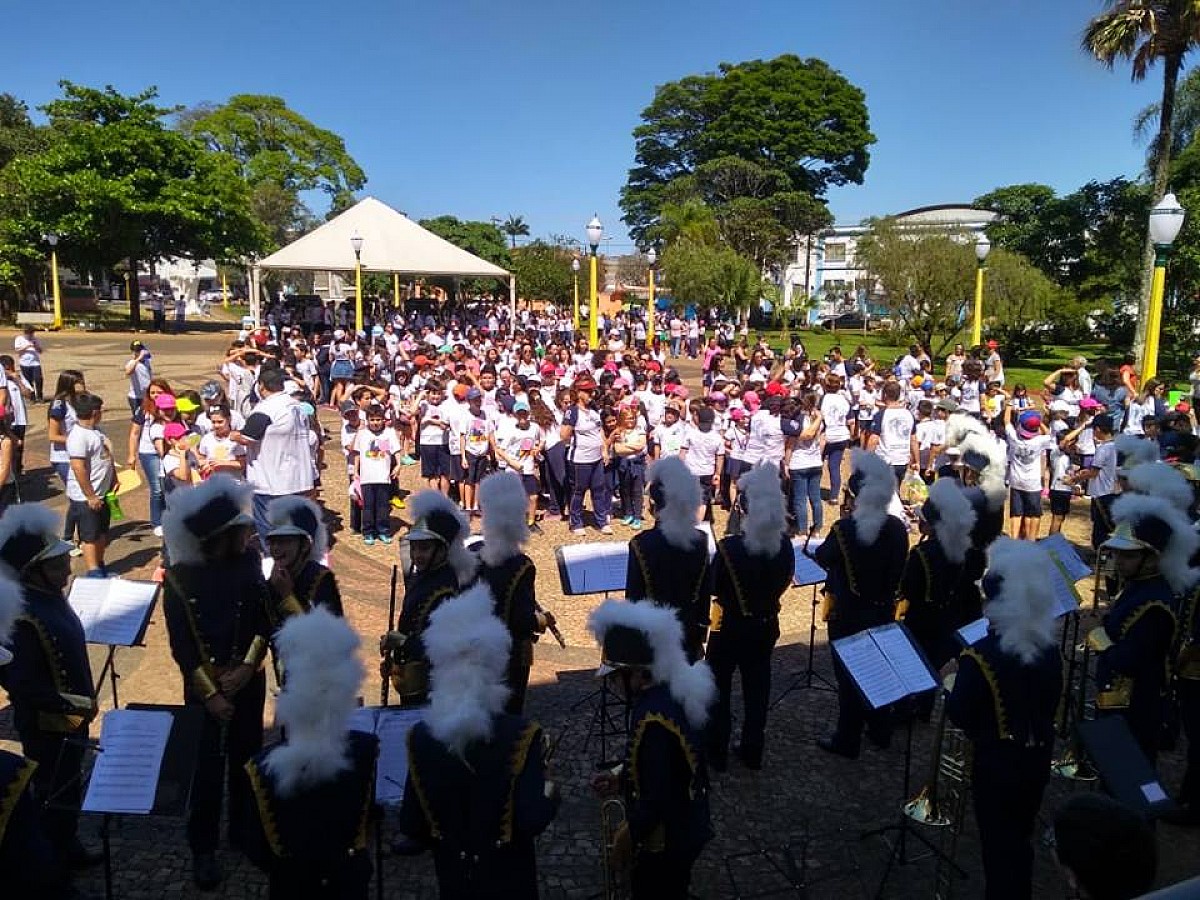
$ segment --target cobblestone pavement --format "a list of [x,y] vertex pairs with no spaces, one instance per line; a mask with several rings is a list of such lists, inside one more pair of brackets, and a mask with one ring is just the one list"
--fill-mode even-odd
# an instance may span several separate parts
[[[771,713],[764,771],[753,774],[733,764],[729,773],[713,777],[712,810],[716,835],[697,864],[692,889],[697,897],[780,896],[847,898],[875,896],[890,855],[887,842],[863,832],[899,823],[903,799],[903,729],[886,752],[865,746],[861,759],[851,762],[823,754],[813,742],[830,730],[837,713],[834,693],[802,687],[813,607],[811,588],[802,588],[786,595],[781,638],[773,663],[775,695],[786,693]],[[565,798],[557,820],[538,842],[539,870],[544,898],[586,898],[599,893],[599,805],[587,787],[595,762],[602,757],[598,736],[590,733],[598,655],[584,625],[599,597],[563,597],[553,562],[553,548],[576,540],[560,522],[549,522],[530,548],[539,568],[538,598],[557,615],[569,647],[542,640],[537,649],[527,709],[559,743],[551,766]],[[124,817],[112,821],[111,836],[117,898],[266,897],[266,879],[228,847],[220,855],[228,877],[217,893],[203,894],[193,888],[183,824],[173,820]],[[393,547],[369,547],[345,538],[336,519],[331,561],[343,590],[348,618],[364,638],[363,657],[370,673],[377,671],[371,645],[386,625]],[[125,433],[123,363],[128,335],[47,335],[48,382],[65,366],[83,366],[91,388],[108,401],[106,429],[120,449]],[[179,676],[168,651],[161,614],[155,613],[143,647],[118,651],[120,702],[175,703],[180,697]],[[214,369],[229,335],[202,334],[171,337],[149,336],[156,372],[187,386],[197,386]],[[145,524],[146,496],[141,490],[122,500],[128,518],[117,526],[109,559],[115,571],[127,577],[148,578],[158,558],[158,543]],[[26,495],[60,509],[64,502],[46,464],[44,407],[31,408]],[[384,896],[398,898],[436,897],[431,860],[396,858],[384,851]],[[1200,834],[1160,826],[1161,884],[1195,874],[1200,854]],[[931,897],[934,872],[932,860],[914,860],[923,847],[910,839],[906,865],[892,867],[882,897]],[[956,858],[969,877],[955,882],[958,897],[981,896],[982,885],[974,822],[968,808]],[[933,726],[918,724],[913,731],[912,794],[927,778]],[[1059,897],[1064,893],[1048,847],[1038,843],[1035,897]],[[345,508],[346,484],[341,465],[333,457],[325,476],[324,501],[335,514]],[[1095,787],[1054,780],[1048,789],[1042,815],[1046,817],[1073,791]],[[1169,791],[1175,789],[1182,774],[1182,752],[1163,754],[1160,769]],[[814,650],[816,671],[830,677],[830,658],[823,626],[818,626]],[[1078,507],[1067,530],[1076,542],[1084,542],[1086,509]],[[16,749],[7,708],[0,708],[0,745]],[[103,874],[93,870],[79,881],[84,890],[103,896]],[[379,681],[369,675],[362,690],[368,704],[378,696]],[[946,830],[914,826],[922,835],[940,841]],[[807,892],[789,889],[788,872],[808,885]],[[99,822],[85,816],[85,834],[98,835]],[[609,738],[605,756],[619,755],[620,740]],[[111,692],[106,687],[101,697],[104,709],[112,708]],[[1090,584],[1080,583],[1086,607],[1090,607]],[[420,488],[410,467],[404,486]],[[322,413],[326,426],[335,430],[337,417]],[[698,369],[684,364],[684,376],[694,380]],[[98,673],[104,657],[96,650],[92,665]],[[837,511],[826,506],[827,523]]]

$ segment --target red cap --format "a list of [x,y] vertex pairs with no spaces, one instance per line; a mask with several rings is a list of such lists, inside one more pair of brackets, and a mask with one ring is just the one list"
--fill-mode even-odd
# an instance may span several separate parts
[[788,388],[781,383],[776,381],[772,381],[767,384],[765,388],[765,393],[769,396],[786,396],[788,393]]
[[998,343],[994,339],[988,341],[986,345],[989,349],[998,349]]

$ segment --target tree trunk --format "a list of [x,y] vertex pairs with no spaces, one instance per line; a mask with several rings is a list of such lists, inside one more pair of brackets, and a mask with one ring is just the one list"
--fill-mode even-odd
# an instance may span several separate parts
[[[1158,133],[1155,138],[1155,162],[1151,205],[1157,204],[1167,191],[1172,157],[1172,123],[1178,77],[1182,63],[1182,57],[1176,54],[1164,57],[1163,85]],[[1151,284],[1153,276],[1155,252],[1147,225],[1147,235],[1143,255],[1142,275],[1139,293],[1138,319],[1133,351],[1140,368],[1144,365],[1144,352],[1149,315]]]
[[140,330],[140,287],[138,275],[138,260],[131,256],[128,261],[130,274],[129,289],[129,304],[130,326],[133,331]]

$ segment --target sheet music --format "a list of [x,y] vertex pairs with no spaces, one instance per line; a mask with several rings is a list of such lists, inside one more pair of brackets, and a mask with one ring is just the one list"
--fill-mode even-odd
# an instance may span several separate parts
[[1049,554],[1053,567],[1050,576],[1054,593],[1055,617],[1057,618],[1077,611],[1080,604],[1080,598],[1074,583],[1056,552],[1052,551]]
[[173,722],[170,712],[155,710],[113,710],[105,716],[101,729],[100,748],[82,807],[84,812],[132,814],[147,814],[153,809],[164,752]]
[[870,634],[884,656],[895,671],[903,686],[905,695],[916,694],[936,688],[938,683],[908,636],[899,624],[894,623],[871,629]]
[[989,621],[986,617],[982,617],[958,629],[956,633],[964,646],[972,646],[986,636],[989,625]]
[[833,645],[842,661],[863,693],[872,708],[877,709],[897,701],[906,696],[904,688],[892,667],[869,631],[866,631],[833,641]]
[[423,708],[364,707],[355,710],[350,719],[350,728],[375,734],[379,739],[379,754],[376,773],[376,802],[388,805],[397,805],[402,801],[407,775],[407,741],[408,731],[421,720],[424,712]]
[[155,583],[120,579],[80,578],[74,580],[67,601],[79,617],[84,630],[86,640],[91,643],[131,646],[137,643],[154,602],[158,587]]
[[1061,532],[1042,539],[1036,542],[1062,564],[1070,580],[1078,581],[1092,574],[1092,570],[1082,559],[1063,533]]
[[[826,571],[815,561],[803,553],[805,538],[793,538],[792,543],[795,559],[795,568],[792,582],[796,586],[804,586],[822,583],[826,580]],[[814,554],[817,548],[823,543],[823,539],[815,539],[809,542],[809,551]]]
[[566,569],[570,591],[576,594],[614,592],[624,591],[626,584],[626,572],[628,560],[628,544],[621,542],[599,542],[593,543],[564,545],[558,548],[558,554]]

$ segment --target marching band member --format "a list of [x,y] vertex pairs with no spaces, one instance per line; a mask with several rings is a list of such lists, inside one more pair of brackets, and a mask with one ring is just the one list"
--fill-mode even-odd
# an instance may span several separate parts
[[423,637],[431,668],[430,707],[408,735],[408,772],[399,819],[400,828],[411,842],[432,847],[441,898],[536,898],[538,893],[534,840],[557,814],[558,793],[546,779],[541,728],[536,722],[503,712],[510,690],[504,683],[511,651],[511,638],[503,623],[493,615],[494,601],[483,580],[434,609]]
[[[16,896],[67,897],[70,893],[66,867],[56,864],[55,853],[44,830],[41,811],[34,792],[34,776],[39,767],[38,761],[0,749],[0,882]],[[0,682],[4,668],[13,661],[13,653],[7,649],[17,620],[23,613],[24,603],[19,583],[4,577],[0,582]]]
[[1004,507],[1006,496],[1005,476],[1007,465],[1007,451],[977,418],[963,413],[956,413],[947,419],[946,445],[948,454],[956,459],[961,486],[976,513],[976,523],[972,532],[972,543],[978,550],[985,550],[1004,530]]
[[922,540],[909,550],[900,587],[901,607],[904,611],[903,620],[935,669],[939,669],[956,656],[960,647],[955,634],[956,630],[981,617],[980,599],[977,583],[982,576],[986,562],[984,554],[972,544],[971,535],[977,519],[976,512],[964,494],[952,481],[942,480],[931,486],[928,498],[921,508]]
[[601,645],[603,664],[615,670],[611,675],[630,702],[629,738],[621,771],[597,775],[592,784],[602,796],[624,790],[626,821],[616,839],[618,855],[632,858],[632,900],[686,900],[692,865],[712,835],[708,799],[708,782],[700,735],[717,692],[712,674],[705,661],[689,662],[684,650],[680,622],[672,610],[655,604],[606,600],[590,616],[588,626]]
[[1175,687],[1182,723],[1187,739],[1186,769],[1177,799],[1178,808],[1164,817],[1174,824],[1184,826],[1200,826],[1200,583],[1196,583],[1184,598],[1180,606],[1178,636],[1178,648],[1175,661]]
[[682,622],[685,646],[692,661],[701,658],[708,625],[709,603],[712,594],[708,545],[705,534],[696,528],[697,513],[702,501],[699,483],[681,458],[670,456],[656,461],[649,469],[649,493],[654,506],[655,524],[653,528],[639,533],[630,539],[626,578],[626,598],[634,602],[647,600],[676,610]]
[[422,635],[429,623],[431,615],[441,603],[458,592],[475,577],[477,558],[463,545],[471,530],[466,515],[458,505],[436,490],[424,490],[408,500],[415,522],[406,536],[413,570],[405,579],[405,590],[402,609],[396,628],[380,638],[381,675],[391,678],[403,706],[420,706],[426,703],[429,687],[429,666],[422,641]]
[[1190,567],[1189,561],[1200,545],[1200,538],[1183,515],[1161,498],[1129,494],[1121,496],[1111,506],[1116,527],[1103,546],[1113,552],[1122,588],[1101,626],[1089,633],[1088,643],[1097,654],[1097,710],[1102,714],[1123,714],[1139,746],[1153,765],[1157,755],[1168,674],[1167,658],[1173,644],[1175,632],[1174,600],[1194,585],[1200,572]]
[[0,669],[0,682],[7,691],[13,710],[13,722],[26,758],[38,765],[31,778],[40,804],[51,804],[43,811],[46,831],[60,867],[78,868],[100,862],[100,854],[84,849],[77,835],[79,808],[82,801],[82,763],[90,723],[96,715],[95,693],[82,625],[63,593],[71,574],[69,555],[71,544],[59,538],[60,521],[52,511],[37,504],[12,505],[0,518],[0,571],[18,582],[25,602],[7,645],[13,661]]
[[248,783],[244,765],[262,746],[266,678],[262,666],[270,635],[268,590],[257,553],[247,547],[255,523],[249,512],[250,489],[225,475],[217,475],[192,488],[172,493],[163,520],[164,542],[172,563],[165,574],[162,603],[171,651],[183,679],[184,703],[203,706],[205,716],[197,767],[192,788],[187,837],[193,854],[193,878],[202,891],[214,889],[223,878],[216,856],[226,773],[229,787],[229,833],[236,838],[243,834],[245,813],[249,808]]
[[999,537],[990,548],[988,568],[982,583],[989,626],[987,635],[961,654],[946,708],[948,717],[974,745],[972,790],[985,876],[985,898],[1019,900],[1032,895],[1033,850],[1031,840],[1036,816],[1049,776],[1054,740],[1054,716],[1061,692],[1061,659],[1058,653],[1053,593],[1047,573],[1052,564],[1045,551],[1033,543]]
[[[901,580],[908,549],[906,524],[887,511],[896,493],[896,479],[890,466],[880,457],[865,451],[855,451],[852,458],[852,473],[844,491],[842,518],[832,524],[829,534],[816,551],[813,558],[826,570],[826,616],[830,640],[839,639],[894,620],[896,593]],[[864,723],[873,744],[882,748],[890,743],[891,727],[886,710],[866,711],[850,676],[834,654],[834,670],[838,686],[839,715],[834,733],[816,742],[823,750],[852,759],[858,756]]]
[[761,769],[771,679],[770,658],[779,634],[780,599],[791,583],[795,567],[794,551],[786,533],[786,515],[777,466],[759,465],[738,479],[738,503],[742,506],[741,533],[720,540],[713,566],[715,615],[706,655],[718,687],[718,698],[709,728],[709,761],[718,772],[726,769],[730,732],[732,679],[735,669],[741,671],[744,711],[740,744],[734,751],[749,769]]
[[244,766],[252,789],[243,848],[251,860],[269,875],[269,897],[273,900],[298,897],[366,900],[372,869],[367,847],[366,825],[373,800],[378,739],[374,735],[349,730],[348,721],[356,703],[365,670],[358,656],[359,637],[345,621],[321,606],[289,617],[274,639],[286,678],[276,702],[276,719],[286,734],[284,741],[258,754]]
[[488,475],[479,486],[479,503],[482,515],[483,546],[480,552],[479,578],[487,584],[496,604],[494,613],[506,626],[513,641],[506,680],[511,692],[504,711],[515,716],[522,714],[533,657],[533,643],[556,621],[551,613],[540,610],[535,597],[536,566],[521,548],[531,535],[526,514],[527,496],[520,476],[510,471]]
[[328,549],[328,537],[321,508],[311,501],[301,496],[283,496],[271,501],[267,513],[269,528],[266,539],[268,552],[274,562],[268,582],[271,592],[271,608],[274,622],[281,624],[290,617],[310,611],[319,606],[336,616],[343,616],[342,601],[334,573],[322,563]]

